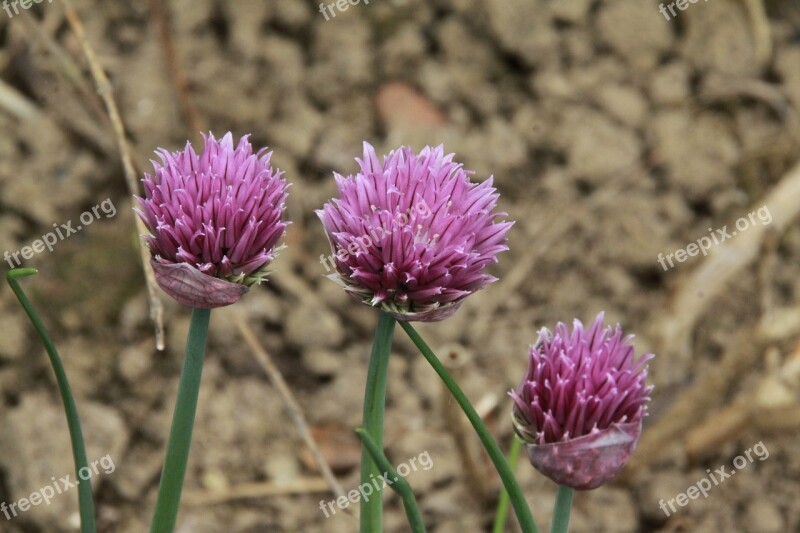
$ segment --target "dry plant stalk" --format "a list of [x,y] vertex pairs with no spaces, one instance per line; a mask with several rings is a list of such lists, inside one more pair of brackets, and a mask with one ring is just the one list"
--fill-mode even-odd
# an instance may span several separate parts
[[[763,320],[757,328],[745,329],[737,334],[721,362],[682,393],[666,412],[662,413],[655,425],[644,432],[637,451],[625,472],[626,477],[632,476],[660,458],[665,450],[663,443],[670,439],[683,441],[683,451],[689,459],[694,459],[738,437],[753,428],[765,431],[800,429],[800,343],[782,365],[765,376],[754,389],[742,392],[726,407],[720,411],[711,411],[722,401],[737,377],[748,369],[755,367],[762,356],[765,344],[769,341],[769,320]],[[693,428],[690,422],[703,415],[707,417]]]
[[759,65],[766,66],[772,55],[772,38],[770,25],[764,4],[764,0],[743,0],[751,21],[756,61]]
[[711,415],[688,434],[685,441],[685,449],[689,459],[695,459],[742,435],[747,430],[753,428],[765,431],[788,430],[796,430],[800,425],[800,344],[798,344],[782,365],[770,372],[752,389],[741,392],[733,404],[722,411]]
[[[800,194],[800,162],[790,170],[759,204],[768,206],[773,217],[771,226],[754,226],[731,242],[716,250],[682,285],[671,300],[666,317],[654,319],[653,325],[659,335],[659,358],[689,357],[689,341],[697,320],[730,279],[756,258],[769,231],[780,234],[800,213],[800,204],[795,200]],[[764,345],[765,321],[757,328],[743,328],[735,337],[721,362],[684,391],[643,435],[637,453],[629,464],[624,475],[629,477],[659,458],[665,449],[663,443],[675,438],[684,439],[689,429],[689,422],[706,413],[721,402],[735,377],[747,368],[752,368],[760,358]],[[741,423],[736,415],[726,410],[724,421],[729,431],[736,433]]]
[[690,426],[691,422],[716,407],[737,375],[756,364],[761,354],[761,345],[754,341],[756,337],[751,329],[744,329],[738,332],[730,344],[732,348],[727,351],[720,362],[681,393],[665,412],[661,413],[654,425],[644,430],[636,452],[623,473],[624,477],[629,478],[660,458],[667,449],[663,443],[683,439]]
[[[93,48],[86,37],[83,26],[77,13],[69,0],[62,0],[66,7],[65,15],[80,44],[98,91],[106,107],[115,137],[117,141],[123,167],[126,184],[131,195],[139,195],[136,171],[134,167],[131,152],[119,110],[113,95],[113,89],[99,61]],[[163,307],[158,295],[158,291],[154,275],[149,265],[150,259],[148,250],[143,246],[139,246],[139,250],[146,281],[151,320],[154,324],[157,350],[163,350],[165,345],[163,321]],[[137,230],[139,234],[146,234],[147,230],[142,221],[138,217],[134,217]]]
[[[479,501],[485,501],[492,492],[491,481],[492,477],[484,462],[484,452],[478,440],[474,438],[474,434],[472,428],[445,384],[442,384],[442,412],[446,430],[451,434],[465,472],[468,491]],[[464,368],[469,362],[470,358],[468,353],[462,346],[455,344],[450,344],[441,349],[439,353],[443,354],[442,361],[457,382],[463,382]]]
[[187,505],[196,507],[219,504],[242,499],[254,499],[277,496],[326,492],[329,487],[327,481],[319,476],[311,478],[302,478],[288,482],[277,483],[273,482],[241,484],[225,490],[206,492],[194,492],[186,494],[184,500]]
[[255,358],[263,369],[283,400],[292,421],[296,427],[301,437],[311,452],[318,466],[323,477],[336,497],[346,497],[346,494],[337,480],[315,440],[306,421],[302,408],[294,396],[278,368],[267,351],[258,340],[254,332],[243,315],[239,314],[236,319],[237,326],[242,337],[250,348]]
[[790,170],[756,207],[767,205],[773,218],[769,226],[754,226],[741,233],[733,240],[715,249],[681,286],[670,300],[666,315],[656,318],[654,325],[659,337],[659,355],[663,358],[688,358],[689,340],[698,319],[728,282],[746,266],[757,258],[762,242],[769,231],[780,233],[800,214],[800,202],[795,201],[800,195],[800,162]]
[[41,117],[41,113],[37,106],[24,95],[2,80],[0,80],[0,108],[4,109],[13,116],[21,120],[33,120]]
[[[241,335],[252,349],[254,355],[283,399],[292,420],[317,462],[323,477],[300,482],[296,485],[253,484],[239,486],[221,495],[209,494],[196,496],[194,505],[227,501],[231,499],[260,497],[272,495],[325,490],[329,488],[338,497],[345,496],[345,492],[339,484],[313,438],[301,408],[268,353],[258,341],[253,331],[244,319],[240,317],[237,321]],[[130,149],[118,108],[113,97],[110,83],[85,35],[80,19],[68,0],[63,0],[67,8],[66,16],[81,45],[99,92],[105,105],[114,130],[122,160],[127,185],[131,195],[138,194],[138,187]],[[140,247],[141,255],[148,286],[148,297],[150,301],[151,317],[156,325],[156,334],[158,349],[163,349],[163,310],[157,295],[156,284],[149,266],[149,255],[145,247]],[[201,122],[191,103],[187,103],[188,83],[178,74],[177,59],[172,48],[173,54],[167,57],[168,66],[187,120],[192,128],[198,128]],[[166,22],[162,7],[157,0],[153,0],[151,7],[156,18],[162,23]],[[137,230],[141,233],[147,232],[141,220],[136,218]],[[314,292],[301,288],[295,292],[302,292],[306,297]],[[320,480],[324,486],[320,487]]]
[[190,94],[189,80],[181,67],[172,35],[172,30],[166,4],[163,0],[148,0],[150,15],[156,26],[170,79],[174,88],[182,116],[193,136],[196,140],[199,133],[206,130],[205,124],[195,107]]

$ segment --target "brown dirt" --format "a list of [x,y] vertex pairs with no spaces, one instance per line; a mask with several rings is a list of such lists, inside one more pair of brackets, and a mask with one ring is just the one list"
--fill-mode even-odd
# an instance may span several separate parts
[[[686,345],[658,335],[671,298],[706,259],[699,255],[665,272],[656,260],[751,212],[797,161],[800,132],[800,10],[793,0],[714,0],[692,4],[668,23],[653,0],[371,0],[326,21],[314,1],[174,0],[168,3],[171,36],[196,115],[187,119],[168,72],[165,49],[146,2],[74,0],[87,31],[111,79],[142,170],[156,146],[178,149],[195,134],[188,124],[243,134],[275,150],[274,160],[292,183],[289,211],[293,224],[270,282],[254,291],[240,304],[297,395],[345,489],[357,487],[358,446],[348,432],[360,423],[362,392],[375,311],[351,302],[324,274],[317,257],[330,252],[313,211],[335,193],[331,172],[352,173],[364,139],[383,151],[399,145],[444,144],[482,179],[494,174],[508,216],[517,221],[495,273],[502,281],[471,297],[453,319],[418,328],[435,349],[457,342],[468,356],[460,382],[474,402],[497,400],[488,420],[504,448],[511,438],[506,391],[519,380],[538,328],[577,317],[588,321],[600,310],[638,335],[638,348],[659,353],[650,375],[656,387],[647,428],[676,422],[672,437],[641,457],[635,472],[607,487],[575,496],[573,532],[687,531],[776,532],[800,530],[800,465],[796,423],[758,424],[759,410],[713,445],[688,456],[683,445],[689,431],[705,423],[713,434],[716,413],[781,368],[797,342],[798,320],[773,336],[755,338],[774,311],[792,314],[800,291],[800,233],[795,223],[765,239],[757,259],[737,273],[696,322]],[[25,263],[41,273],[25,283],[60,347],[85,423],[90,460],[111,453],[117,469],[96,481],[101,531],[147,531],[189,323],[186,310],[165,299],[168,342],[165,353],[154,350],[129,201],[111,133],[61,4],[44,2],[30,9],[36,24],[0,13],[0,79],[34,107],[0,102],[0,241],[3,250],[13,251],[109,197],[118,211]],[[214,314],[186,494],[317,475],[275,391],[237,333],[233,315],[225,310]],[[435,467],[410,475],[431,532],[487,531],[499,482],[487,473],[488,497],[474,494],[442,407],[450,403],[433,373],[399,331],[392,361],[387,418],[387,452],[397,464],[428,450]],[[66,427],[45,353],[8,288],[0,290],[0,501],[14,501],[72,470]],[[324,492],[183,506],[181,532],[355,531],[354,523],[340,514],[326,520],[318,506]],[[762,440],[771,454],[668,518],[657,507]],[[701,394],[689,421],[666,421],[669,408],[743,342],[758,351],[752,364]],[[0,532],[74,531],[77,509],[74,491],[9,522],[0,515]],[[522,463],[518,474],[542,530],[548,528],[555,486]],[[406,531],[400,500],[388,495],[386,531]],[[786,413],[797,413],[797,381],[787,385]],[[52,44],[78,65],[76,84]],[[767,20],[748,10],[747,5],[765,6]]]

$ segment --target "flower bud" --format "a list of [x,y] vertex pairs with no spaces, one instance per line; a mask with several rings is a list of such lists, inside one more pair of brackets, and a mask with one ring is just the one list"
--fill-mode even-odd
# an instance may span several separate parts
[[566,325],[559,323],[553,333],[542,329],[538,343],[531,347],[528,370],[519,387],[510,393],[513,400],[513,420],[516,433],[526,442],[527,453],[534,467],[555,482],[576,489],[593,489],[605,484],[616,476],[629,459],[637,444],[652,387],[646,386],[647,362],[654,356],[648,353],[636,360],[631,335],[623,338],[620,326],[603,328],[603,313],[600,313],[587,332],[576,319],[571,335]]
[[234,303],[255,284],[266,278],[268,266],[275,256],[277,243],[284,234],[288,223],[281,220],[285,206],[287,183],[270,165],[271,153],[263,149],[255,154],[245,135],[234,149],[231,133],[227,133],[219,142],[211,134],[204,136],[205,144],[203,152],[198,156],[189,142],[183,151],[171,153],[163,149],[156,151],[162,162],[153,162],[154,174],[144,176],[145,198],[136,198],[139,206],[137,213],[151,233],[143,237],[151,253],[151,261],[159,286],[176,300],[191,307],[212,308]]
[[332,200],[317,212],[330,243],[332,252],[330,259],[337,272],[330,277],[342,285],[351,296],[365,304],[380,308],[401,321],[438,321],[451,316],[468,296],[497,279],[485,272],[486,267],[497,262],[497,254],[507,249],[505,235],[514,222],[496,220],[506,214],[495,210],[499,196],[492,186],[492,177],[480,183],[471,183],[469,175],[442,147],[425,147],[418,155],[406,146],[391,152],[381,162],[370,144],[364,143],[364,158],[358,161],[361,171],[352,177],[336,176],[340,197]]

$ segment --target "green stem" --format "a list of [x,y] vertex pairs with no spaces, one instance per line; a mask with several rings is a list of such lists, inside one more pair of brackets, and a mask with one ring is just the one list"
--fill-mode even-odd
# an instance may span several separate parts
[[[505,530],[505,525],[510,501],[508,493],[504,487],[501,491],[492,532],[495,533],[503,533]],[[512,472],[515,470],[519,460],[520,454],[523,444],[521,440],[513,435],[509,457],[509,464]]]
[[[363,418],[363,429],[379,449],[383,448],[384,417],[386,390],[389,360],[395,324],[395,319],[390,315],[381,311],[373,343],[365,390]],[[380,533],[382,529],[382,496],[378,496],[366,502],[363,498],[360,504],[360,533]],[[361,468],[361,483],[372,483],[372,480],[379,477],[381,473],[365,445],[362,449]]]
[[[366,432],[362,428],[355,431],[374,461],[383,472],[388,475],[387,482],[392,489],[402,498],[406,514],[412,533],[425,533],[426,531],[422,517],[412,490],[407,481],[397,474],[386,457]],[[380,494],[376,494],[376,497],[380,498]]]
[[464,412],[471,423],[492,461],[508,493],[516,515],[523,533],[539,533],[525,499],[520,487],[501,451],[481,419],[460,388],[431,349],[408,322],[401,322],[401,326],[445,384]]
[[150,533],[172,533],[176,523],[191,443],[197,403],[201,381],[210,314],[210,309],[193,309],[187,342],[185,357],[169,439],[156,503],[156,507]]
[[567,533],[569,528],[570,515],[574,490],[568,486],[559,485],[557,493],[556,501],[554,506],[553,519],[551,527],[551,533]]
[[82,533],[92,533],[96,532],[94,505],[91,480],[81,478],[80,471],[90,472],[84,441],[77,409],[66,374],[59,355],[44,326],[38,314],[22,290],[16,279],[33,275],[37,273],[36,269],[28,268],[12,269],[7,274],[7,281],[42,340],[54,371],[64,407],[70,435],[77,479],[81,482],[78,485],[79,507]]

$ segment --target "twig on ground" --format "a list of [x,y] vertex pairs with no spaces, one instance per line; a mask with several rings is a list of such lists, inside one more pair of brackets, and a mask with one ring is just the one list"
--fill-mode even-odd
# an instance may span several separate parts
[[772,217],[770,225],[754,225],[745,232],[739,233],[736,238],[716,248],[679,288],[669,302],[666,313],[657,315],[652,324],[658,338],[659,357],[671,364],[677,359],[688,359],[690,339],[698,319],[732,278],[757,257],[763,241],[768,232],[779,234],[800,214],[800,202],[795,201],[800,195],[800,164],[796,164],[762,200],[758,202],[756,208],[766,205]]
[[273,482],[240,484],[223,491],[203,492],[190,492],[184,496],[184,504],[195,507],[225,503],[236,500],[264,498],[266,497],[327,492],[329,488],[328,482],[320,477],[312,477],[277,483]]
[[346,495],[320,450],[311,432],[304,415],[302,408],[294,396],[278,368],[267,351],[258,340],[254,332],[247,322],[246,318],[240,312],[236,319],[237,326],[241,335],[251,350],[256,360],[264,370],[281,397],[287,409],[289,416],[296,427],[301,437],[313,455],[316,461],[321,473],[334,495],[338,498]]
[[685,440],[686,455],[691,459],[695,459],[742,435],[746,431],[754,428],[760,431],[796,431],[800,423],[800,345],[795,345],[794,350],[780,363],[780,352],[775,348],[771,348],[773,357],[767,359],[779,361],[756,386],[741,392],[730,407],[708,417],[689,432]]
[[[111,85],[94,51],[85,34],[84,28],[76,11],[69,0],[62,0],[66,7],[66,16],[69,24],[78,39],[99,93],[106,107],[117,142],[122,162],[126,183],[131,196],[139,193],[136,173],[134,167],[130,148],[118,107],[114,98]],[[155,328],[156,346],[159,351],[164,349],[163,307],[158,295],[158,291],[154,275],[149,265],[149,252],[145,247],[140,245],[139,250],[146,281],[151,318]],[[144,224],[138,217],[134,217],[138,234],[146,234],[147,230]]]
[[800,142],[800,120],[791,101],[778,85],[757,79],[750,79],[716,73],[710,73],[704,80],[698,100],[703,104],[699,109],[703,109],[724,102],[734,102],[746,98],[760,101],[766,105],[781,119],[788,134],[795,143]]
[[184,71],[181,67],[172,35],[172,28],[164,0],[147,0],[151,18],[154,22],[157,29],[168,72],[178,103],[182,117],[195,140],[198,140],[199,133],[206,130],[204,122],[194,106],[189,87],[189,81]]
[[[755,328],[745,328],[737,334],[721,361],[680,394],[667,410],[661,414],[655,424],[644,431],[636,453],[626,469],[625,477],[634,475],[663,456],[668,451],[663,442],[684,442],[682,451],[690,460],[739,436],[746,430],[754,427],[763,430],[786,428],[796,429],[800,423],[800,345],[796,346],[783,364],[768,373],[754,388],[740,393],[721,411],[711,411],[721,404],[733,384],[738,383],[737,377],[756,366],[764,357],[765,345],[778,339],[772,327],[773,320],[766,315]],[[692,427],[692,422],[704,417],[703,421]],[[796,328],[790,333],[796,335]]]
[[44,24],[32,15],[30,11],[24,11],[20,19],[27,37],[32,41],[36,41],[49,55],[54,66],[47,73],[69,82],[53,86],[43,79],[44,72],[37,68],[23,69],[20,74],[43,107],[53,118],[55,125],[83,140],[112,160],[117,157],[118,151],[113,138],[109,138],[107,131],[109,123],[102,101],[94,89],[91,80],[86,79],[77,63],[67,54],[52,34],[58,29],[47,29]]
[[29,11],[24,11],[21,19],[26,28],[41,42],[44,47],[54,58],[66,78],[88,103],[94,114],[95,119],[105,120],[106,116],[103,110],[103,103],[84,77],[80,68],[76,63],[63,49],[53,37]]
[[522,286],[534,277],[532,273],[538,259],[543,256],[546,250],[561,239],[573,221],[567,217],[551,217],[544,213],[534,221],[534,227],[527,232],[533,241],[521,257],[516,260],[511,271],[503,277],[503,281],[492,288],[494,295],[475,311],[475,318],[471,320],[468,332],[470,340],[482,339],[487,334],[493,323],[492,317],[496,316],[498,309],[514,295],[520,291]]
[[4,81],[0,79],[0,107],[13,116],[21,120],[32,120],[42,117],[41,112],[35,103],[31,102],[27,97],[8,84]]
[[766,12],[763,0],[744,0],[744,1],[752,27],[756,60],[759,65],[763,67],[767,65],[772,54],[772,40],[769,20]]
[[[479,501],[486,501],[491,492],[491,485],[492,477],[482,461],[484,453],[479,440],[475,438],[472,428],[458,405],[453,399],[451,392],[443,383],[441,389],[442,411],[446,429],[451,435],[462,463],[466,479],[467,490]],[[454,343],[441,349],[443,363],[457,382],[462,381],[465,366],[470,362],[469,353],[461,346]]]
[[753,328],[742,328],[731,341],[728,349],[721,361],[699,378],[691,385],[677,395],[677,399],[663,412],[658,417],[654,424],[646,429],[643,433],[636,452],[623,473],[626,478],[632,476],[660,458],[671,449],[663,443],[672,442],[681,442],[694,421],[703,416],[719,405],[737,376],[747,369],[753,367],[761,357],[763,345]]

